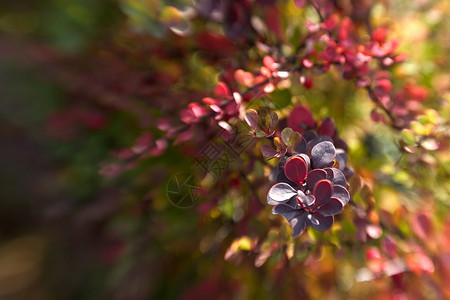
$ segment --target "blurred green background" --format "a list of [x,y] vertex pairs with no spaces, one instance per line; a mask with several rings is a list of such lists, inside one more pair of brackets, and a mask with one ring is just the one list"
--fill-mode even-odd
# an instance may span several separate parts
[[[220,201],[190,210],[173,209],[164,197],[164,187],[171,174],[192,167],[192,147],[186,153],[175,147],[159,158],[149,158],[124,176],[112,180],[98,174],[102,164],[110,159],[114,150],[130,146],[146,128],[158,137],[154,119],[164,113],[173,115],[191,99],[198,99],[214,86],[219,70],[214,63],[218,59],[206,51],[193,54],[192,42],[187,38],[164,38],[164,26],[159,26],[151,9],[165,1],[51,0],[42,1],[24,0],[0,4],[0,299],[177,299],[187,290],[193,299],[205,290],[226,299],[228,290],[239,290],[236,297],[270,299],[280,291],[281,295],[293,297],[279,282],[275,270],[283,257],[280,250],[265,267],[257,269],[246,260],[240,267],[223,259],[226,248],[240,236],[233,220],[234,209],[245,207],[243,198],[250,198],[251,192],[245,189],[245,195],[228,194]],[[336,73],[317,80],[317,90],[297,90],[319,118],[332,114],[350,146],[350,160],[366,173],[391,175],[394,179],[379,176],[380,188],[374,192],[392,212],[400,206],[398,191],[422,185],[436,192],[438,211],[445,215],[448,204],[448,164],[431,172],[443,181],[432,183],[433,175],[421,182],[413,182],[407,173],[398,172],[395,167],[400,155],[392,132],[384,127],[367,122],[372,106],[364,93],[356,91],[350,83],[335,85]],[[428,106],[437,108],[450,100],[450,63],[447,58],[450,53],[450,4],[446,1],[380,1],[373,7],[372,18],[376,26],[391,26],[393,35],[400,37],[403,48],[410,53],[410,60],[396,70],[398,78],[408,77],[432,90]],[[312,287],[312,295],[323,295],[328,292],[318,292],[321,284],[331,286],[337,282],[339,288],[348,292],[345,273],[340,280],[331,275],[333,256],[328,254],[317,269],[301,275],[311,279],[318,274],[329,280]],[[265,233],[262,224],[269,223],[264,215],[249,221],[254,232]],[[355,269],[349,258],[341,263],[340,273]],[[300,21],[286,9],[286,27]],[[282,106],[285,90],[273,95],[276,104]],[[448,119],[450,110],[447,103],[441,111],[443,119]],[[417,166],[418,174],[429,174],[430,170]],[[363,263],[364,255],[359,253],[354,260]],[[275,233],[270,231],[266,240],[274,239]],[[448,154],[443,153],[443,161],[449,161]],[[184,95],[176,103],[177,93]]]

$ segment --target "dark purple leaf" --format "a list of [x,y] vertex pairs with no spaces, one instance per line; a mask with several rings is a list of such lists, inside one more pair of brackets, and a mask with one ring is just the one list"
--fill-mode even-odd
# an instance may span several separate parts
[[272,133],[274,130],[278,122],[278,118],[279,119],[278,115],[275,111],[271,111],[269,117],[269,131]]
[[312,195],[313,194],[316,198],[316,206],[320,206],[328,202],[330,199],[333,193],[333,187],[332,183],[328,180],[325,179],[323,180],[318,181],[314,187]]
[[320,221],[312,214],[308,213],[307,218],[312,225],[314,226],[314,225],[316,226],[320,224]]
[[228,2],[228,5],[225,5],[224,18],[224,26],[225,32],[228,37],[233,40],[238,39],[246,35],[251,26],[250,21],[250,10],[247,9],[245,4],[241,2],[235,1],[233,2]]
[[326,166],[332,162],[335,157],[336,153],[336,150],[332,142],[327,141],[323,141],[314,146],[311,150],[311,154],[312,162],[314,168],[320,168]]
[[340,200],[344,205],[348,204],[348,203],[350,199],[350,195],[347,189],[344,187],[340,185],[334,185],[334,190],[332,196],[334,198],[336,198]]
[[336,149],[336,159],[339,165],[339,170],[343,170],[345,167],[347,163],[347,156],[346,152],[342,149]]
[[358,241],[362,242],[366,242],[367,240],[366,225],[367,227],[368,222],[365,220],[358,217],[354,219],[354,224],[356,229],[355,236]]
[[312,195],[306,195],[301,191],[299,191],[298,190],[296,199],[304,206],[301,207],[311,207],[315,202],[315,197]]
[[277,155],[279,153],[269,145],[268,144],[264,144],[262,145],[261,146],[261,152],[263,156],[267,158],[269,157],[273,157]]
[[332,118],[325,118],[320,126],[317,130],[317,133],[322,136],[327,136],[333,138],[333,137],[336,133],[336,128],[334,122]]
[[314,224],[312,221],[311,223],[314,228],[319,231],[325,231],[329,229],[330,229],[333,224],[334,220],[334,217],[332,216],[323,216],[318,213],[315,213],[313,217],[318,221],[318,224]]
[[303,134],[303,137],[307,143],[311,142],[312,141],[318,137],[316,133],[313,131],[308,131]]
[[355,173],[352,168],[351,168],[347,166],[342,171],[342,172],[347,180],[349,180]]
[[278,158],[279,158],[284,156],[287,152],[287,148],[286,148],[279,150],[279,152],[274,156]]
[[334,138],[334,144],[336,148],[342,149],[346,152],[348,152],[348,146],[346,142],[340,138],[336,138],[335,140]]
[[252,129],[256,130],[258,126],[258,113],[257,111],[253,109],[249,109],[246,113],[244,118],[247,123]]
[[[223,1],[209,0],[204,0],[200,1],[194,1],[196,10],[200,12],[203,16],[207,17],[211,17],[213,19],[216,15],[220,15],[214,20],[220,20],[223,18],[222,11],[223,6]],[[213,13],[216,12],[216,14]]]
[[292,236],[295,237],[296,237],[303,233],[306,228],[306,224],[304,215],[306,215],[304,213],[300,213],[299,215],[290,220],[290,223],[292,227]]
[[324,179],[327,179],[327,173],[325,170],[321,169],[314,169],[308,173],[306,181],[306,187],[308,190],[312,190],[317,182]]
[[275,206],[272,211],[273,214],[277,214],[281,215],[288,221],[289,221],[295,217],[299,212],[298,210],[294,209],[288,205],[284,204],[280,204],[276,206]]
[[[292,197],[297,195],[297,191],[288,184],[284,183],[278,183],[271,187],[271,188],[268,193],[268,197],[267,199],[270,205],[276,205],[281,203],[286,202]],[[275,203],[276,204],[271,204],[271,203]]]
[[278,172],[276,179],[276,182],[283,182],[288,184],[292,186],[296,186],[296,183],[293,182],[286,177],[284,173],[284,170],[280,171],[279,170],[279,174]]
[[284,167],[284,171],[287,178],[294,182],[298,184],[302,183],[306,177],[308,171],[308,167],[305,161],[302,157],[298,156],[293,156],[287,160]]
[[283,170],[284,172],[284,166],[286,162],[289,158],[290,157],[284,157],[280,159],[278,165],[279,170]]
[[295,152],[300,153],[306,153],[306,148],[307,144],[306,140],[302,137],[302,138],[299,144],[296,146],[295,151]]
[[[307,141],[307,151],[310,152],[313,147],[322,142],[323,142],[327,141],[333,143],[333,141],[330,137],[324,136],[315,136],[315,133],[313,132],[309,132],[304,135],[304,136]],[[307,138],[309,133],[313,134],[309,140]]]
[[323,216],[329,216],[338,214],[342,212],[344,206],[342,202],[336,198],[331,198],[327,203],[320,207],[318,213],[319,213]]
[[346,180],[344,174],[339,170],[335,168],[325,168],[324,170],[326,171],[327,175],[327,179],[329,179],[335,185],[340,185],[345,187],[346,185]]
[[307,165],[309,171],[310,167],[310,159],[308,155],[301,153],[303,154],[299,154],[296,156],[299,156],[303,158]]
[[270,181],[275,182],[279,182],[276,180],[279,173],[280,172],[278,168],[273,168],[275,169],[272,169],[270,173],[268,178],[269,178]]
[[293,209],[299,210],[300,208],[301,210],[301,207],[298,202],[297,197],[292,197],[290,200],[285,203],[284,204],[284,205],[288,205],[289,206]]

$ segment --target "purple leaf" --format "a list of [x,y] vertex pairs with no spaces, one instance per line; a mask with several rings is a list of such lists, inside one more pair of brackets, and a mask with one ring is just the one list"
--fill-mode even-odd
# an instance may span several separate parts
[[[278,183],[271,187],[271,188],[268,193],[268,197],[267,199],[269,203],[269,204],[274,205],[286,202],[292,197],[297,195],[297,191],[288,184],[284,183]],[[270,204],[272,203],[270,202],[274,203],[276,204]]]
[[301,210],[301,207],[298,202],[297,197],[292,197],[290,200],[285,203],[284,204],[284,205],[288,205],[289,206],[293,209],[299,210],[300,208]]
[[320,224],[319,220],[312,214],[309,214],[308,213],[307,218],[312,225],[314,226],[314,225],[316,226]]
[[315,212],[314,217],[318,222],[318,224],[317,225],[311,222],[312,225],[316,230],[321,231],[325,231],[329,229],[330,229],[333,224],[334,220],[334,217],[332,216],[323,216]]
[[279,150],[279,152],[274,156],[278,158],[279,158],[284,156],[287,152],[287,148],[286,148]]
[[326,117],[328,118],[325,118],[320,126],[317,130],[317,133],[322,136],[327,136],[332,138],[335,134],[336,132],[336,128],[334,122],[332,118]]
[[[333,143],[333,141],[330,137],[324,136],[316,136],[314,132],[311,131],[311,132],[306,133],[304,136],[307,141],[308,141],[307,146],[307,150],[310,151],[313,147],[322,142],[327,141]],[[310,133],[311,137],[308,136]]]
[[316,198],[316,206],[320,206],[326,204],[330,199],[333,193],[333,187],[332,183],[328,180],[325,179],[323,180],[318,181],[314,187],[312,195],[313,194]]
[[269,117],[269,131],[272,132],[273,132],[278,122],[279,116],[278,118],[278,114],[274,111],[271,111]]
[[336,198],[331,198],[328,202],[319,208],[318,213],[319,213],[323,216],[329,216],[338,214],[342,212],[344,206],[342,202]]
[[[348,158],[347,157],[347,153],[342,149],[336,149],[336,159],[338,160],[340,167],[340,169],[343,169],[347,163]],[[341,163],[342,160],[342,165]]]
[[272,211],[273,214],[278,214],[282,216],[288,221],[289,221],[295,217],[299,212],[298,210],[294,209],[288,205],[284,204],[280,204],[276,206],[275,206]]
[[352,168],[351,168],[347,166],[342,170],[342,172],[347,180],[351,178],[351,177],[356,174],[355,173]]
[[277,155],[279,153],[269,145],[268,144],[264,144],[262,145],[261,146],[261,152],[263,156],[267,158],[269,157],[273,157]]
[[309,171],[310,167],[310,159],[308,155],[301,153],[303,154],[299,154],[296,156],[299,156],[303,158],[307,165]]
[[306,195],[301,191],[299,191],[298,190],[296,199],[304,206],[302,207],[311,207],[315,202],[315,197],[312,195]]
[[317,182],[324,179],[327,179],[327,172],[322,169],[314,169],[308,173],[306,181],[306,187],[308,190],[312,190]]
[[340,200],[344,205],[348,204],[348,203],[350,199],[350,195],[347,189],[344,187],[340,185],[334,185],[334,190],[332,196],[334,198],[336,198]]
[[283,182],[288,184],[292,186],[296,186],[296,184],[288,179],[285,175],[284,172],[284,170],[283,170],[278,173],[275,181],[279,183],[279,182]]
[[247,123],[252,129],[256,130],[258,126],[258,113],[257,111],[253,109],[249,109],[246,113],[244,117],[244,118]]
[[354,220],[354,224],[356,228],[355,236],[358,241],[362,242],[366,242],[367,240],[366,225],[367,227],[368,222],[365,220],[359,218],[355,218]]
[[345,150],[343,151],[348,152],[348,146],[346,142],[340,138],[335,138],[334,141],[335,148]]
[[335,185],[340,185],[345,187],[346,185],[346,180],[344,174],[339,170],[335,168],[327,168],[323,169],[327,172],[327,179],[329,179]]
[[306,153],[306,150],[307,144],[306,140],[302,137],[300,143],[296,146],[295,151],[295,152],[300,153]]
[[336,153],[336,150],[332,142],[327,141],[323,141],[314,146],[311,150],[311,154],[312,162],[314,168],[320,168],[326,166],[332,162],[335,157]]
[[306,228],[306,224],[304,216],[305,215],[304,213],[300,213],[300,214],[289,221],[292,227],[292,236],[295,237],[296,237],[303,233]]
[[284,167],[284,171],[287,178],[294,182],[298,184],[302,183],[306,177],[308,171],[308,167],[305,161],[302,157],[298,156],[293,156],[287,160]]

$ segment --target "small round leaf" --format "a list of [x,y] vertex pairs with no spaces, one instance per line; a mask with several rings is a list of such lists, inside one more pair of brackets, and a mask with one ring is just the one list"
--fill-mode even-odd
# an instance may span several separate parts
[[305,179],[308,171],[308,167],[307,164],[303,158],[299,156],[293,156],[287,160],[284,167],[284,171],[287,178],[294,182],[298,184],[302,183]]

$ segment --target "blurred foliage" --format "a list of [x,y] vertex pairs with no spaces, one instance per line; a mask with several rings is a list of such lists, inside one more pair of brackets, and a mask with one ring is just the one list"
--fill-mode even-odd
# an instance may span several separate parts
[[[161,118],[174,126],[179,126],[179,111],[190,102],[212,94],[219,78],[234,87],[232,71],[243,66],[256,69],[263,56],[257,45],[263,39],[270,47],[283,43],[286,56],[295,51],[299,38],[307,32],[303,20],[319,21],[312,8],[297,8],[292,1],[261,1],[253,11],[262,24],[280,24],[246,31],[247,35],[239,36],[236,24],[245,28],[247,22],[229,24],[222,29],[219,20],[209,20],[193,14],[190,1],[98,0],[28,0],[0,4],[0,11],[0,214],[0,299],[275,299],[324,299],[448,299],[450,294],[446,279],[450,274],[448,258],[450,254],[450,153],[449,148],[450,90],[450,39],[450,2],[433,0],[408,1],[396,0],[375,2],[369,15],[372,26],[389,28],[389,35],[401,40],[401,49],[409,52],[409,59],[394,69],[393,86],[403,82],[426,87],[429,94],[424,103],[428,109],[412,126],[399,133],[385,125],[369,121],[373,106],[367,94],[341,78],[336,70],[314,76],[313,89],[302,85],[280,86],[268,97],[254,98],[247,108],[272,106],[285,118],[297,103],[309,107],[316,118],[333,117],[341,135],[349,144],[349,163],[360,176],[350,182],[353,200],[360,210],[346,208],[331,230],[323,233],[310,230],[299,238],[292,239],[289,226],[278,216],[272,215],[266,200],[269,172],[276,162],[260,160],[259,144],[232,160],[227,168],[202,177],[198,154],[215,138],[218,130],[197,129],[190,137],[190,142],[178,141],[159,156],[150,156],[136,162],[130,158],[143,140],[158,140],[161,136]],[[194,175],[194,180],[201,188],[192,207],[178,207],[168,200],[168,182],[181,172]],[[116,157],[123,158],[127,163],[123,174],[111,177],[99,175],[99,170]],[[339,1],[349,11],[357,1]],[[363,221],[357,213],[362,211],[370,211]]]

